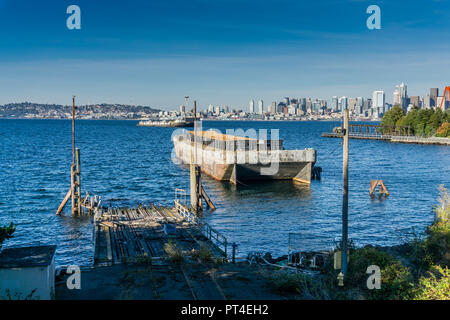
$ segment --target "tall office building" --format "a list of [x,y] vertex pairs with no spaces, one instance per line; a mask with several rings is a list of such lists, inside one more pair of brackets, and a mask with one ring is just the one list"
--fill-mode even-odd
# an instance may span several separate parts
[[264,112],[264,106],[263,101],[261,98],[258,103],[258,112],[261,116]]
[[181,113],[185,113],[186,107],[184,105],[180,105],[180,111]]
[[254,101],[253,98],[250,102],[249,109],[249,113],[255,113]]
[[341,110],[344,111],[346,109],[348,109],[348,101],[347,97],[343,96],[342,98],[341,96]]
[[272,102],[271,106],[270,106],[268,111],[271,115],[272,114],[276,113],[277,110],[276,109],[277,103],[276,102]]
[[401,106],[401,102],[400,93],[398,90],[395,90],[393,94],[393,105],[397,105]]
[[373,111],[372,114],[377,118],[382,114],[384,113],[385,99],[385,95],[384,91],[374,91],[372,97],[372,107]]
[[333,96],[332,98],[331,105],[331,109],[333,112],[337,112],[338,110],[338,98],[337,96]]
[[414,105],[412,106],[420,107],[420,97],[418,96],[411,96],[410,99],[410,104]]
[[426,94],[423,99],[423,108],[426,109],[430,109],[431,107],[431,96],[428,94]]
[[400,103],[399,104],[403,109],[405,112],[406,113],[408,105],[407,86],[402,82],[401,84],[396,86],[399,96]]
[[215,112],[214,111],[214,108],[212,104],[210,104],[208,108],[208,112],[211,113]]
[[439,95],[439,89],[437,88],[431,88],[430,91],[430,107],[434,107],[439,106],[437,103],[437,98]]

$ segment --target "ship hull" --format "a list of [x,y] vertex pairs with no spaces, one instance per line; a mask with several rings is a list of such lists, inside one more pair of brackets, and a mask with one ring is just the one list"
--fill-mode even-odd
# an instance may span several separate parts
[[229,181],[235,184],[253,182],[272,180],[292,180],[303,183],[310,184],[311,180],[311,172],[315,162],[316,158],[315,150],[311,149],[299,150],[280,150],[268,152],[252,151],[231,151],[205,147],[197,147],[196,151],[193,143],[175,136],[173,140],[176,157],[181,160],[183,164],[197,163],[200,167],[202,172],[220,181]]

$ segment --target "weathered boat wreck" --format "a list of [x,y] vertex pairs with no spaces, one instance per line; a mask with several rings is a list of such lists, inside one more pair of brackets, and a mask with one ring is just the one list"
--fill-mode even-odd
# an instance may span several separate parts
[[256,139],[232,135],[223,134],[210,130],[208,131],[187,131],[173,136],[174,147],[177,158],[186,164],[195,163],[200,166],[201,171],[218,180],[229,181],[235,184],[265,180],[286,180],[290,179],[310,185],[312,169],[316,161],[316,153],[315,149],[293,150],[283,150],[283,139]]

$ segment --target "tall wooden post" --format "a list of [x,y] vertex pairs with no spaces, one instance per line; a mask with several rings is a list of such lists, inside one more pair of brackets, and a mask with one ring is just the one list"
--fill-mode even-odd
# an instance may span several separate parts
[[80,169],[79,149],[75,149],[75,96],[73,96],[72,101],[72,154],[71,177],[71,185],[72,215],[74,216],[80,214],[81,210],[81,206],[80,195],[81,195],[80,188],[79,168]]
[[343,191],[342,214],[342,265],[341,273],[345,276],[347,272],[347,263],[348,241],[348,161],[349,147],[348,149],[349,137],[349,113],[348,109],[344,109],[344,121],[343,152]]
[[199,208],[198,201],[199,203],[198,188],[198,180],[199,176],[198,172],[196,155],[197,151],[197,134],[196,111],[196,101],[194,101],[194,127],[193,142],[191,146],[191,153],[190,176],[190,195],[191,207],[193,211],[197,213]]
[[77,207],[78,214],[81,214],[81,172],[80,149],[76,147],[76,184],[75,188],[76,190],[75,195]]

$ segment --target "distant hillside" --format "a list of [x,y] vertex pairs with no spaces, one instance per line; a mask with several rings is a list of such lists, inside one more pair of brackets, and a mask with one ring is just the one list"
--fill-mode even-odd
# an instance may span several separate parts
[[[151,114],[159,112],[161,110],[146,106],[140,106],[116,104],[97,104],[93,105],[77,106],[76,117],[79,119],[139,119],[139,118],[151,116]],[[52,104],[40,104],[28,102],[21,103],[12,103],[0,106],[0,118],[14,118],[47,119],[67,119],[72,117],[72,106],[67,106]]]

